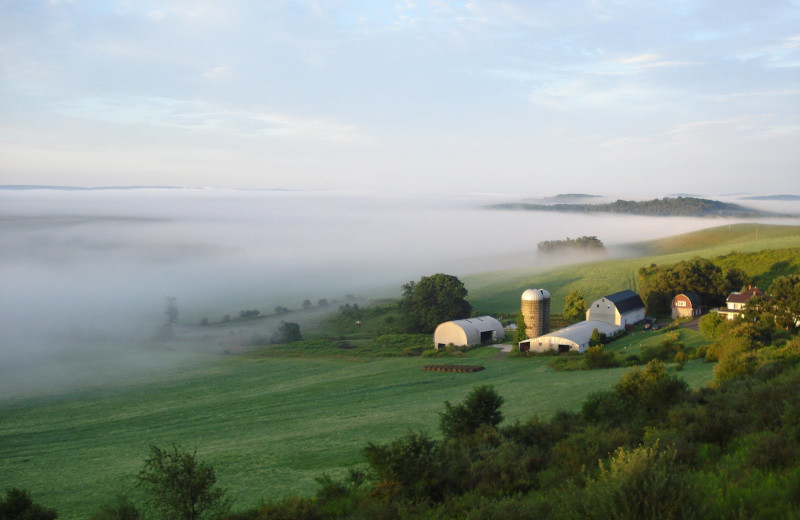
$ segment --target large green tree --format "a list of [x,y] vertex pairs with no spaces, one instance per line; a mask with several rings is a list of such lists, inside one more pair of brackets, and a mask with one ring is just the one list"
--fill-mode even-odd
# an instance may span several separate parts
[[571,322],[583,321],[586,315],[587,305],[585,298],[579,291],[574,290],[567,295],[563,312],[563,316]]
[[427,277],[423,276],[418,282],[410,282],[402,286],[402,293],[400,308],[408,332],[430,333],[442,322],[469,317],[472,309],[471,305],[466,301],[468,292],[463,283],[455,276],[439,273]]

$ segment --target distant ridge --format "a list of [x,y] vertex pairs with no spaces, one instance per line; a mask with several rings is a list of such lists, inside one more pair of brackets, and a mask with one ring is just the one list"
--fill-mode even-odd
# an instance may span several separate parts
[[786,215],[749,208],[736,204],[707,199],[688,197],[681,197],[671,198],[666,197],[647,201],[634,201],[618,200],[612,203],[596,204],[555,204],[551,205],[527,203],[514,203],[494,204],[485,207],[492,209],[590,213],[614,213],[647,216],[680,216],[703,217],[715,216],[748,218],[758,216],[762,217],[767,216],[774,217]]

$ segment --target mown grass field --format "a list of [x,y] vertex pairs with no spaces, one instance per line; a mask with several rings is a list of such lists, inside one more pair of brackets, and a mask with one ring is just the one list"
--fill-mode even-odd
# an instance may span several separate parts
[[[441,360],[419,358],[287,359],[253,355],[218,360],[138,385],[43,400],[0,402],[0,453],[2,485],[29,489],[38,500],[61,511],[61,518],[87,518],[97,507],[122,492],[136,497],[133,477],[140,468],[150,445],[167,446],[173,443],[196,449],[202,458],[215,464],[220,482],[229,489],[239,508],[294,493],[310,494],[317,488],[314,479],[324,472],[337,475],[362,462],[361,449],[369,442],[387,442],[409,429],[423,429],[438,436],[438,415],[446,399],[457,403],[476,384],[492,383],[505,398],[505,421],[526,420],[534,414],[547,417],[560,409],[576,410],[587,394],[610,387],[625,369],[558,373],[547,367],[548,358],[496,359],[496,349],[481,348],[464,357]],[[481,364],[487,369],[472,375],[424,372],[420,366],[439,362]],[[680,375],[696,387],[711,379],[711,365],[691,362]]]
[[[438,416],[444,401],[459,402],[475,384],[493,384],[504,397],[506,423],[535,416],[548,417],[560,409],[576,410],[589,393],[610,388],[627,368],[558,373],[548,366],[551,357],[497,358],[495,349],[481,348],[459,358],[435,359],[416,357],[355,357],[345,350],[333,355],[276,356],[257,351],[238,356],[207,356],[204,361],[129,383],[71,392],[48,398],[0,400],[0,488],[18,487],[30,490],[37,501],[59,510],[61,519],[84,518],[120,493],[137,498],[133,480],[152,444],[167,448],[173,442],[192,449],[216,467],[220,483],[229,489],[238,509],[253,505],[261,500],[315,492],[315,478],[326,472],[337,476],[362,463],[361,451],[368,442],[388,442],[409,429],[424,429],[438,436]],[[711,257],[729,253],[800,247],[800,228],[784,228],[770,233],[761,225],[759,239],[745,237],[749,230],[733,226],[709,231],[706,235],[641,246],[641,252],[650,256],[550,268],[496,272],[464,278],[474,307],[485,312],[518,312],[520,292],[529,287],[546,287],[553,295],[552,309],[560,313],[566,294],[577,288],[589,299],[636,286],[636,272],[642,265],[671,263],[696,255]],[[355,330],[350,320],[330,324],[330,330],[309,331],[308,337],[341,336],[360,348],[384,328],[385,314]],[[759,276],[794,269],[799,257],[796,252],[767,254],[752,266]],[[692,360],[679,375],[696,387],[707,383],[712,378],[712,365]],[[483,364],[487,369],[470,375],[421,371],[422,365],[437,363]],[[637,333],[610,345],[609,349],[636,350],[661,341],[660,333]],[[681,341],[691,346],[703,341],[694,331],[683,331]]]

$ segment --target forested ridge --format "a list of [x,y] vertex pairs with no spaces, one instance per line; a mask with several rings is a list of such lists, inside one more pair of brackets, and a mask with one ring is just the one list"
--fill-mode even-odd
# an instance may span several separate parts
[[665,197],[646,201],[630,201],[620,199],[612,203],[594,204],[557,204],[507,203],[497,204],[486,206],[491,209],[542,211],[593,213],[617,213],[646,216],[730,216],[734,217],[775,216],[776,214],[750,208],[737,204],[692,197]]

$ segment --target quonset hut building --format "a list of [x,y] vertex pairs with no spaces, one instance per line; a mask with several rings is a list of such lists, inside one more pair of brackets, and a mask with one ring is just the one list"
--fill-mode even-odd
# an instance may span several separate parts
[[456,346],[468,346],[493,343],[504,339],[505,333],[502,324],[496,319],[490,316],[480,317],[449,321],[439,324],[434,332],[434,344],[436,349],[442,348],[449,344]]

